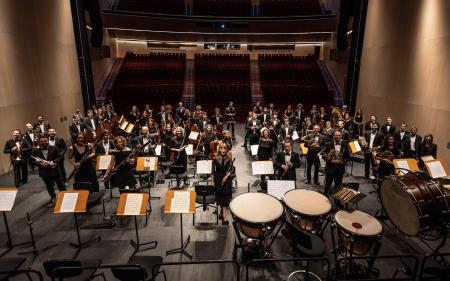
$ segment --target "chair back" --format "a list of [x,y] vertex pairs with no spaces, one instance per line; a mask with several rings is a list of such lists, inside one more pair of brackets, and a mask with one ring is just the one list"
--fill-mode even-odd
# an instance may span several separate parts
[[111,268],[112,273],[114,277],[121,281],[145,281],[148,276],[146,270],[141,267],[137,265],[134,267],[130,265],[125,266],[127,267],[117,267]]
[[196,203],[201,204],[211,204],[215,202],[215,190],[214,186],[208,185],[201,185],[197,184],[196,186],[195,184],[196,199]]
[[[81,263],[79,260],[64,259],[66,260],[48,260],[43,263],[44,268],[47,275],[48,276],[52,278],[52,280],[59,279],[74,277],[78,276],[82,274]],[[65,269],[60,271],[54,269],[60,268],[61,267],[68,268],[73,267],[73,269],[69,270]]]

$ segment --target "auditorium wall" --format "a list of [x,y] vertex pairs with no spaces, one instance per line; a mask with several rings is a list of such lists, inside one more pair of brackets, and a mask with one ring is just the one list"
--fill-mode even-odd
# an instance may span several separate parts
[[406,1],[394,0],[369,0],[358,92],[357,107],[364,109],[366,117],[370,114],[375,114],[383,119],[387,115],[391,115],[396,124],[405,121],[410,125],[417,125],[420,136],[432,132],[438,145],[438,158],[444,159],[447,165],[450,166],[450,150],[446,148],[450,138],[450,5],[450,1],[444,0],[410,0]]
[[[43,113],[45,118],[56,129],[58,134],[66,138],[69,137],[68,127],[71,122],[71,115],[76,108],[82,109],[82,99],[76,50],[71,17],[70,0],[1,0],[0,5],[0,117],[1,122],[0,139],[3,145],[5,141],[11,137],[12,130],[16,128],[23,129],[26,122],[35,122],[37,114]],[[0,173],[7,172],[9,165],[9,156],[2,154],[0,158]]]

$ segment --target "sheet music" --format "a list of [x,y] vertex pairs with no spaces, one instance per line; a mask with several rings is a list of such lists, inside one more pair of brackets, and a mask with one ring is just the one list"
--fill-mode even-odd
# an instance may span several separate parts
[[156,166],[156,161],[157,157],[144,157],[144,168],[148,168],[149,171],[154,171]]
[[174,191],[174,196],[171,201],[170,211],[173,213],[189,213],[190,205],[190,192],[182,191]]
[[293,131],[292,140],[294,141],[300,138],[297,131]]
[[267,183],[267,190],[268,194],[273,196],[280,200],[284,197],[285,193],[291,190],[295,189],[295,181],[283,180],[268,180]]
[[124,121],[120,127],[120,129],[125,130],[129,123],[130,122],[125,121],[125,123]]
[[[408,162],[405,160],[396,160],[397,166],[397,168],[402,169],[410,170],[410,168]],[[405,174],[408,173],[404,170],[400,170],[400,174]]]
[[251,155],[254,156],[256,156],[258,152],[259,145],[251,145],[250,147],[251,151]]
[[190,156],[194,154],[194,149],[193,144],[188,144],[188,145],[185,149],[187,155]]
[[272,175],[274,174],[273,163],[270,161],[256,161],[252,162],[252,171],[253,175]]
[[212,160],[201,160],[197,161],[197,174],[211,174],[212,172]]
[[140,215],[141,210],[142,206],[143,194],[134,193],[130,193],[128,194],[127,195],[124,210],[124,215]]
[[189,135],[188,139],[194,140],[198,140],[197,139],[199,135],[199,132],[191,131]]
[[355,153],[358,152],[362,151],[361,150],[361,147],[358,141],[353,141],[353,142],[355,149]]
[[426,162],[431,161],[436,159],[431,155],[427,155],[429,156],[424,156],[420,157],[423,162]]
[[433,162],[429,162],[425,163],[427,166],[429,170],[431,177],[434,178],[446,177],[447,175],[447,174],[441,162],[442,161],[431,161]]
[[11,211],[13,207],[15,199],[17,194],[17,190],[1,190],[0,188],[0,211]]
[[65,213],[69,212],[70,213],[75,212],[76,205],[78,197],[79,194],[74,192],[75,193],[64,193],[61,205],[60,212],[61,213]]
[[113,155],[102,155],[100,156],[99,157],[98,170],[107,170],[111,162],[112,156]]
[[156,156],[161,156],[161,152],[162,146],[158,144],[155,148],[155,152]]

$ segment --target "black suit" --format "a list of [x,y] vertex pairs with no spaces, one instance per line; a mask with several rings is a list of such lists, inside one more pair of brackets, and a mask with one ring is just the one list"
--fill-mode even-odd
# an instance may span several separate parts
[[79,127],[80,125],[80,129],[78,129],[77,125],[74,123],[72,123],[69,127],[69,131],[71,136],[71,140],[72,144],[75,144],[77,141],[77,136],[79,133],[83,133],[86,128],[86,126],[82,123],[80,121]]
[[[139,156],[152,156],[154,155],[154,151],[153,149],[155,146],[155,142],[154,138],[151,137],[150,134],[147,137],[147,138],[146,142],[150,141],[150,142],[147,146],[147,151],[141,150],[142,152],[139,153]],[[142,134],[135,139],[135,145],[138,145],[142,147],[145,143],[144,142],[144,137]]]
[[[261,124],[264,125],[267,123],[269,123],[270,119],[270,115],[267,111],[267,113],[262,113],[262,114],[258,116],[258,120],[259,119]],[[265,117],[265,121],[264,119]]]
[[[33,134],[32,138],[28,131],[26,131],[23,135],[22,137],[26,139],[30,145],[33,145],[34,139],[38,137],[37,136],[38,134],[33,131],[32,134]],[[30,154],[31,156],[31,152],[30,150]]]
[[223,124],[224,122],[224,117],[221,115],[218,116],[216,115],[210,117],[210,121],[213,126],[217,126],[219,124]]
[[[279,132],[280,135],[282,140],[284,140],[286,138],[291,138],[294,130],[292,126],[290,125],[291,124],[287,125],[283,123],[283,124],[280,125]],[[288,129],[286,134],[286,128]]]
[[[345,171],[345,164],[349,156],[348,143],[345,141],[341,141],[341,147],[342,163],[333,163],[326,157],[324,158],[326,162],[325,173],[326,173],[325,184],[324,195],[328,195],[331,188],[333,181],[336,189],[342,185],[343,178]],[[332,142],[325,144],[325,152],[326,154],[330,152],[331,149],[336,150],[334,139]]]
[[300,160],[299,154],[296,152],[291,151],[291,157],[290,161],[293,165],[288,169],[286,173],[285,174],[282,168],[283,165],[286,165],[285,157],[286,155],[284,150],[281,152],[277,153],[275,158],[274,165],[274,166],[277,171],[278,176],[277,174],[278,179],[283,180],[291,180],[296,181],[296,169],[299,168],[301,163]]
[[381,128],[381,132],[384,136],[389,135],[394,135],[396,131],[396,127],[395,126],[391,124],[390,126],[389,124],[389,130],[388,128],[388,124],[383,124],[383,126]]
[[[372,154],[370,153],[364,153],[365,171],[365,177],[368,178],[370,174],[370,168],[372,164],[373,166],[372,158]],[[372,148],[381,148],[383,145],[384,139],[384,135],[378,132],[375,135],[372,146]],[[371,132],[365,132],[364,136],[367,143],[370,145]]]
[[[43,180],[46,186],[48,192],[51,198],[55,198],[56,196],[54,188],[52,183],[55,183],[60,191],[66,190],[65,186],[62,180],[58,166],[54,168],[45,166],[33,159],[29,160],[35,163],[35,165],[39,166],[39,175]],[[42,148],[38,148],[33,150],[32,155],[48,161],[52,161],[55,163],[59,163],[62,158],[62,154],[56,146],[49,145],[48,148],[47,157],[45,157],[43,151],[42,153]]]
[[[61,176],[64,181],[66,180],[66,173],[64,165],[64,156],[67,150],[67,146],[63,138],[55,137],[55,142],[54,146],[55,146],[59,149],[61,156],[62,156],[60,161],[58,163],[58,168],[59,166]],[[50,137],[49,140],[49,144],[52,145],[50,141]]]
[[408,137],[409,133],[408,131],[405,131],[403,137],[404,138],[402,138],[400,130],[399,130],[395,132],[394,136],[396,140],[397,148],[401,150],[401,152],[403,152],[402,148],[404,144],[403,143],[404,139]]
[[[261,125],[260,120],[251,118],[247,120],[246,125],[247,137],[249,138],[250,144],[251,145],[258,144],[259,142],[259,130],[261,129]],[[254,129],[251,128],[254,127]]]
[[[44,133],[48,133],[44,130],[46,129],[42,130],[41,125],[45,124],[44,123],[40,124],[42,123],[36,123],[35,125],[34,123],[33,130],[36,132],[43,134]],[[48,125],[47,129],[48,129],[52,128],[49,122]]]
[[15,186],[18,187],[23,184],[27,183],[28,179],[28,163],[29,157],[31,153],[31,146],[26,139],[22,138],[18,140],[20,147],[21,161],[16,161],[12,159],[13,155],[12,147],[16,146],[16,141],[13,139],[8,140],[5,144],[4,153],[10,154],[11,158],[11,162],[13,166],[14,176],[15,182]]
[[[104,144],[104,141],[99,141],[95,147],[95,151],[96,155],[105,155],[107,154],[106,151]],[[110,150],[114,149],[114,145],[112,141],[109,140],[108,142],[109,146],[109,150]]]
[[[317,155],[321,149],[321,147],[324,143],[325,138],[323,135],[319,134],[315,135],[316,134],[310,134],[307,138],[305,145],[308,149],[307,156],[306,154],[307,166],[307,181],[311,183],[311,169],[313,165],[314,167],[314,183],[318,183],[318,174],[320,166],[320,161],[318,156]],[[317,139],[317,140],[319,147],[313,147],[312,145],[312,141],[313,139]]]
[[402,145],[401,149],[405,158],[411,158],[418,159],[421,154],[420,152],[422,140],[422,137],[418,135],[415,136],[415,140],[413,146],[414,146],[414,150],[411,149],[411,141],[412,135],[410,134],[404,138],[402,142]]
[[305,118],[305,114],[303,108],[301,111],[298,109],[296,109],[295,112],[295,118],[296,118],[295,122],[296,130],[300,132],[302,131],[302,125]]
[[90,132],[95,132],[95,130],[99,127],[99,123],[97,117],[94,117],[92,118],[94,122],[95,128],[93,127],[91,119],[90,119],[87,117],[85,117],[83,121],[84,124],[86,129]]

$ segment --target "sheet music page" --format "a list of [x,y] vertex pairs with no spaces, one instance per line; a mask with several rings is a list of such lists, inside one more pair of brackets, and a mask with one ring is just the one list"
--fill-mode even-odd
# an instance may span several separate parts
[[201,160],[197,161],[197,174],[211,174],[212,172],[212,160]]
[[156,163],[156,159],[158,158],[154,157],[144,157],[144,168],[148,168],[149,171],[154,171],[155,169]]
[[191,131],[189,135],[188,139],[194,140],[198,140],[197,139],[199,135],[199,132]]
[[100,158],[99,159],[98,170],[107,170],[111,162],[112,156],[113,155],[102,155],[98,157]]
[[259,145],[251,145],[250,147],[251,151],[251,155],[254,156],[256,156],[258,151]]
[[171,201],[171,207],[170,209],[172,213],[189,213],[190,201],[190,192],[182,191],[174,191],[174,196]]
[[425,163],[427,165],[432,178],[438,178],[447,176],[447,174],[441,162],[442,161],[434,161]]
[[155,148],[155,153],[157,156],[161,156],[161,152],[162,146],[158,144]]
[[76,205],[79,193],[65,193],[64,194],[61,205],[60,212],[61,213],[70,213],[75,212]]
[[125,123],[124,121],[120,127],[120,129],[125,130],[129,123],[130,122],[125,121]]
[[355,152],[360,152],[361,151],[361,147],[358,141],[353,141],[355,148]]
[[431,155],[427,155],[429,156],[424,156],[420,157],[423,162],[426,162],[431,161],[436,159]]
[[127,194],[124,210],[124,215],[139,215],[142,206],[143,194],[138,194],[131,193]]
[[[396,160],[397,166],[397,168],[401,169],[405,169],[410,170],[409,164],[408,164],[407,160]],[[403,174],[401,175],[408,173],[404,170],[400,170],[400,174]]]
[[273,196],[280,200],[284,197],[285,193],[291,190],[295,189],[295,181],[279,180],[268,180],[267,183],[267,188],[268,194]]
[[193,144],[188,144],[188,145],[185,149],[187,155],[190,156],[194,154],[194,151]]
[[294,131],[292,136],[292,140],[294,141],[300,138],[297,131]]
[[0,188],[0,211],[11,211],[13,207],[15,199],[17,194],[17,190],[1,190]]
[[256,161],[252,162],[252,171],[253,175],[270,175],[274,174],[273,163],[270,161]]

